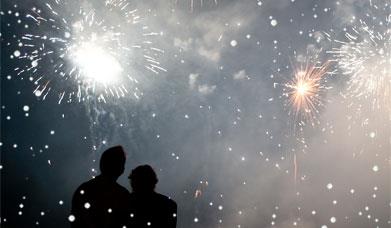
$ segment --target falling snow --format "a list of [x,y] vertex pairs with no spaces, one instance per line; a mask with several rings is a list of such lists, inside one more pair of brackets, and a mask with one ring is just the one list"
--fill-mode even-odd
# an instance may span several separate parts
[[[111,145],[122,144],[127,152],[126,170],[119,183],[130,190],[127,174],[134,166],[141,163],[152,164],[159,176],[158,189],[178,202],[178,227],[305,227],[326,228],[337,227],[358,228],[390,226],[391,105],[390,99],[391,39],[391,3],[387,0],[314,1],[310,0],[242,1],[199,0],[147,1],[134,2],[126,0],[93,1],[59,0],[14,1],[4,0],[0,12],[2,26],[0,37],[2,45],[0,165],[2,192],[0,224],[6,227],[52,227],[55,220],[58,227],[67,227],[77,219],[70,211],[72,194],[80,183],[99,174],[99,158],[102,151]],[[93,210],[94,206],[84,201],[84,210]],[[87,194],[83,189],[77,194]],[[108,207],[106,213],[114,213]]]

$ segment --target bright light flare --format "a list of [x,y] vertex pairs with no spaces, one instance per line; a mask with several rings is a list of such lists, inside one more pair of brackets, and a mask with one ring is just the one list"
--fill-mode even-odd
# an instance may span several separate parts
[[80,75],[93,83],[100,83],[104,85],[112,84],[118,81],[120,75],[123,70],[120,64],[115,57],[111,55],[108,51],[103,49],[102,47],[96,46],[96,44],[87,42],[88,43],[83,43],[78,47],[74,48],[74,53],[70,54],[71,59],[78,68],[80,72]]
[[296,77],[297,81],[295,85],[294,86],[295,91],[296,89],[295,95],[296,93],[297,97],[301,97],[303,98],[309,94],[316,92],[314,91],[314,87],[312,84],[311,80],[308,80],[304,77],[306,76],[306,72],[301,71],[297,73],[298,77]]
[[317,64],[311,63],[308,60],[303,67],[302,65],[299,69],[295,69],[294,76],[292,80],[285,84],[285,86],[288,90],[286,94],[289,99],[289,103],[295,115],[295,118],[299,118],[303,120],[310,120],[312,123],[315,118],[315,116],[319,113],[318,109],[322,104],[321,92],[327,88],[322,84],[326,75],[328,66],[328,62],[322,65],[318,66]]

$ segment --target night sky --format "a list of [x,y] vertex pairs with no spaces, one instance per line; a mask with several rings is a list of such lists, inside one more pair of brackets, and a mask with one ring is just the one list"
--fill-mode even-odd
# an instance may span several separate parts
[[[51,0],[43,1],[3,0],[1,4],[1,132],[0,139],[1,161],[1,227],[68,227],[72,194],[81,183],[99,174],[99,155],[108,147],[121,144],[127,152],[126,170],[118,182],[130,190],[127,175],[137,165],[150,164],[159,176],[157,191],[174,199],[178,205],[178,227],[233,227],[320,228],[343,227],[391,227],[391,0],[385,0],[174,0],[166,1],[98,0]],[[311,70],[325,65],[326,72],[317,74],[321,80],[301,88],[295,84],[303,71],[308,72],[307,65]],[[291,100],[295,96],[306,96],[307,109]]]

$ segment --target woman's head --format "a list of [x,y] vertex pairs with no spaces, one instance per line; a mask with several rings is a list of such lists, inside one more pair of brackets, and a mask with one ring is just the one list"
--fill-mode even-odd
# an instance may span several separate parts
[[131,185],[133,192],[153,192],[158,181],[157,175],[156,174],[152,167],[148,165],[141,165],[132,170],[131,175],[130,173],[129,178],[131,181]]

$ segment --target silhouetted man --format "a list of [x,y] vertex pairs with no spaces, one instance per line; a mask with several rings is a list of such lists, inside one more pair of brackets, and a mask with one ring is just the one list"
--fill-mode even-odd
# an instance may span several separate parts
[[101,174],[95,178],[82,184],[76,191],[73,196],[72,203],[72,215],[75,216],[75,220],[71,224],[71,228],[122,228],[124,224],[127,213],[127,199],[131,196],[127,189],[121,186],[116,182],[119,176],[124,172],[124,167],[126,158],[122,146],[115,146],[104,151],[101,157],[100,164],[100,168]]
[[155,187],[158,181],[156,174],[150,165],[143,165],[135,168],[131,173],[129,177],[131,181],[132,193],[130,194],[128,218],[128,228],[136,227],[137,228],[151,227],[156,228],[176,228],[177,212],[177,206],[174,201],[165,196],[155,192]]

